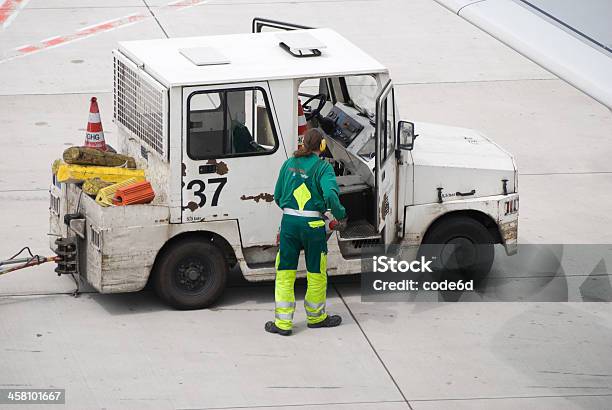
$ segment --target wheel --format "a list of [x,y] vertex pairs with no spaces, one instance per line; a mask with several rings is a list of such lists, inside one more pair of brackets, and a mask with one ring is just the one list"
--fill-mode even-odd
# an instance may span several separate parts
[[222,253],[217,247],[203,239],[189,239],[181,241],[166,249],[155,267],[153,281],[156,292],[163,301],[172,306],[179,309],[200,309],[211,305],[222,293],[226,284],[228,267]]
[[480,223],[473,219],[465,217],[451,217],[433,227],[424,239],[421,254],[434,260],[432,264],[437,271],[441,271],[445,277],[460,275],[465,278],[478,282],[488,275],[494,259],[494,239],[488,230]]

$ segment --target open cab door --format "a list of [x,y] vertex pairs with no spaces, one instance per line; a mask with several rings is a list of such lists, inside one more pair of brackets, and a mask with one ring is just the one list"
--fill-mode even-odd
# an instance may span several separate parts
[[385,247],[395,242],[397,235],[397,194],[398,162],[395,154],[396,136],[395,128],[396,124],[393,86],[390,79],[382,89],[376,100],[376,122],[375,145],[376,149],[375,166],[375,181],[376,213],[375,218],[377,229],[381,234]]

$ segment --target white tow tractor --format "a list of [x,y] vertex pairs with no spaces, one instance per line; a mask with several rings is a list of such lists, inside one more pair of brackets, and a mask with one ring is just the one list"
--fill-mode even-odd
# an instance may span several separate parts
[[[397,244],[412,251],[415,258],[422,243],[451,244],[460,241],[483,245],[489,250],[498,242],[511,254],[516,252],[518,213],[517,170],[513,157],[485,136],[473,130],[402,121],[398,111],[388,69],[332,29],[316,29],[263,19],[254,19],[252,34],[212,36],[122,42],[114,52],[114,121],[118,128],[118,151],[135,157],[157,194],[154,202],[144,205],[101,207],[76,184],[54,183],[51,187],[50,233],[60,238],[60,254],[72,253],[74,263],[62,267],[75,272],[101,293],[141,291],[150,280],[164,301],[179,308],[202,308],[212,303],[223,291],[229,269],[237,266],[248,281],[270,280],[275,277],[276,236],[282,213],[272,199],[279,168],[298,146],[298,99],[302,101],[309,125],[327,131],[328,159],[336,168],[341,200],[348,212],[348,228],[329,239],[328,275],[359,274],[363,246]],[[479,264],[491,268],[493,252],[476,254]]]

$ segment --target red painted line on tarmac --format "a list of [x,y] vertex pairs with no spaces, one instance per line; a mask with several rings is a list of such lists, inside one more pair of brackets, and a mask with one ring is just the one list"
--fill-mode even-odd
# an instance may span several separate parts
[[150,17],[149,13],[139,13],[100,23],[80,29],[74,33],[68,35],[52,37],[41,41],[37,43],[23,46],[16,48],[12,54],[9,53],[5,59],[0,62],[8,61],[24,55],[29,55],[33,53],[86,38],[96,34],[109,31],[124,26],[129,25]]
[[[53,37],[35,43],[22,46],[15,49],[11,52],[6,53],[4,59],[0,60],[0,64],[23,56],[28,55],[54,47],[66,44],[98,34],[112,30],[138,22],[153,17],[148,13],[143,12],[129,15],[112,20],[95,24],[78,30],[71,34]],[[203,4],[210,0],[179,0],[166,5],[160,8],[165,9],[178,10]],[[29,1],[30,0],[6,0],[5,3],[14,2]]]
[[119,19],[101,23],[81,29],[76,33],[77,37],[89,36],[90,35],[110,30],[142,20],[150,17],[150,14],[141,13],[143,14],[135,14],[123,17]]
[[179,1],[172,2],[163,7],[165,8],[167,7],[170,8],[182,8],[194,6],[204,3],[209,0],[177,0]]
[[18,11],[24,7],[29,0],[6,0],[0,4],[0,27],[4,28],[10,24],[10,23],[15,17]]
[[54,46],[62,43],[66,41],[66,39],[61,37],[56,37],[58,38],[55,38],[47,40],[42,43],[45,48],[48,47]]
[[25,54],[33,52],[39,50],[39,48],[34,46],[25,46],[18,49],[17,50]]
[[16,6],[20,3],[20,0],[5,0],[0,6],[0,24],[3,24],[17,8]]

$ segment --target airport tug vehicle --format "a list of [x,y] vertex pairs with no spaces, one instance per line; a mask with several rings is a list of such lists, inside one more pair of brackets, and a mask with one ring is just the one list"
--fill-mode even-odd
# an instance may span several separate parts
[[[121,42],[114,52],[114,120],[118,129],[117,151],[134,157],[155,190],[156,197],[150,204],[102,207],[82,191],[78,184],[55,182],[50,187],[51,246],[63,257],[62,273],[73,272],[101,293],[136,292],[151,282],[163,301],[180,309],[204,308],[221,296],[229,270],[237,267],[248,281],[270,280],[275,278],[276,236],[282,213],[274,202],[273,193],[280,166],[298,147],[298,106],[301,101],[309,126],[325,129],[328,149],[326,156],[336,169],[341,201],[348,211],[348,226],[329,240],[328,275],[359,274],[363,249],[373,245],[387,247],[398,245],[415,259],[422,244],[477,245],[472,261],[488,271],[493,263],[493,244],[501,244],[509,255],[516,252],[518,219],[517,169],[513,157],[484,135],[473,130],[401,120],[389,70],[332,29],[316,29],[263,19],[253,20],[253,33],[243,34]],[[297,274],[306,275],[303,260]]]

